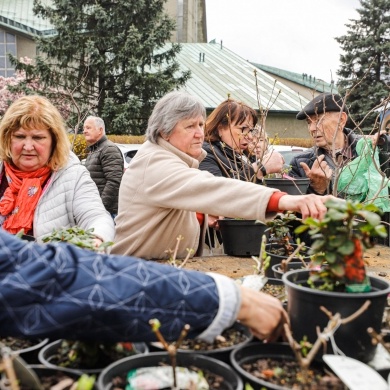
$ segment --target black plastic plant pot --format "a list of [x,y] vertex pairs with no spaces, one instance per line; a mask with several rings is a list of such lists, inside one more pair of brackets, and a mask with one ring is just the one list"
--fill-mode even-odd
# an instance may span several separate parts
[[[93,368],[79,367],[72,368],[59,366],[55,363],[57,355],[62,343],[62,339],[60,339],[52,342],[43,347],[39,352],[38,357],[39,361],[45,366],[51,368],[60,368],[60,369],[70,373],[75,373],[77,374],[81,372],[91,375],[92,374],[99,374],[106,366],[97,367]],[[148,347],[146,343],[133,343],[135,349],[137,354],[147,354],[149,351]]]
[[12,345],[7,345],[9,344],[5,343],[5,346],[9,346],[11,350],[11,354],[14,355],[20,356],[26,363],[31,364],[35,364],[39,362],[38,357],[39,352],[43,347],[49,343],[49,339],[47,337],[46,339],[42,339],[30,340],[31,346],[25,347],[18,349],[14,349]]
[[296,262],[289,262],[287,265],[287,271],[285,272],[283,272],[281,263],[275,264],[272,267],[273,274],[276,279],[282,279],[283,274],[292,270],[303,269],[305,269],[305,265],[300,261]]
[[[376,332],[380,332],[383,314],[390,288],[390,283],[383,279],[369,276],[372,291],[362,293],[330,292],[308,287],[307,282],[309,275],[309,270],[294,270],[283,275],[282,279],[285,285],[288,298],[287,308],[290,319],[291,327],[295,340],[302,340],[305,335],[310,343],[314,343],[317,338],[317,326],[322,331],[327,325],[330,318],[320,309],[321,305],[334,314],[339,313],[342,318],[346,318],[356,312],[369,299],[370,305],[362,314],[352,321],[340,326],[334,334],[334,339],[338,349],[348,356],[366,363],[374,357],[377,348],[371,343],[371,338],[367,332],[367,328],[372,327]],[[327,353],[334,353],[331,342],[327,342]],[[320,355],[315,358],[320,360]]]
[[283,280],[282,282],[281,278],[274,278],[268,277],[267,280],[267,284],[274,285],[284,285]]
[[292,180],[284,178],[265,178],[265,183],[267,187],[278,189],[283,192],[285,192],[291,195],[299,195],[306,194],[310,181],[310,179],[306,178],[296,178]]
[[268,226],[255,220],[248,220],[230,219],[226,218],[218,221],[222,237],[224,250],[225,254],[232,256],[242,257],[259,256],[262,238],[264,234],[268,237],[268,232],[266,232]]
[[[170,364],[170,358],[166,352],[154,352],[144,355],[138,355],[122,359],[110,365],[102,371],[98,379],[98,390],[110,390],[114,389],[112,379],[118,376],[126,375],[131,370],[146,367],[153,367]],[[202,370],[206,370],[222,377],[224,380],[220,388],[222,390],[243,390],[243,382],[237,373],[227,364],[211,357],[195,353],[189,354],[178,353],[177,358],[177,366],[186,367],[194,366]]]
[[[253,336],[249,329],[245,326],[239,323],[240,322],[235,322],[232,328],[241,332],[246,338],[246,340],[240,343],[227,347],[216,349],[205,350],[197,349],[196,351],[188,349],[181,348],[177,351],[184,354],[190,354],[197,353],[217,359],[226,363],[230,365],[230,354],[233,350],[242,346],[252,341]],[[160,347],[160,343],[150,343],[150,351],[154,350],[160,352],[165,351],[161,345]]]
[[252,363],[262,358],[267,358],[285,360],[293,360],[295,359],[292,351],[290,347],[287,343],[268,343],[256,342],[244,346],[233,351],[230,356],[231,363],[233,367],[239,374],[245,383],[249,383],[253,388],[255,390],[271,389],[272,390],[284,390],[287,388],[273,384],[265,380],[258,378],[247,371],[241,366]]
[[[64,380],[64,378],[69,378],[76,381],[80,378],[83,373],[81,372],[69,372],[61,368],[52,368],[46,367],[42,365],[27,365],[28,372],[22,367],[16,365],[15,370],[20,386],[25,389],[36,390],[42,390],[42,383],[49,384],[45,382],[50,378],[52,382],[56,377],[58,379],[58,383],[52,383],[52,387],[58,384]],[[92,389],[96,389],[95,385]]]
[[[290,256],[281,254],[275,253],[275,250],[282,248],[280,245],[274,243],[266,244],[265,249],[266,254],[270,257],[269,266],[264,270],[265,276],[273,278],[275,277],[272,267],[276,264],[279,264]],[[301,254],[305,256],[303,258],[306,263],[310,263],[310,256],[305,254],[307,253],[309,248],[305,247],[305,252],[302,251]],[[293,257],[291,262],[300,262],[299,257]],[[290,244],[295,251],[297,244]]]

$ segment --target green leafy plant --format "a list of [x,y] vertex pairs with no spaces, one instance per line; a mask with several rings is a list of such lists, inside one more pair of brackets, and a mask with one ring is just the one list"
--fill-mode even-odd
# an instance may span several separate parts
[[62,367],[72,368],[74,369],[104,367],[109,364],[118,359],[134,355],[137,351],[133,343],[128,342],[108,343],[104,343],[93,341],[84,341],[62,340],[62,341],[55,355],[53,355],[52,360],[56,362],[56,364]]
[[[322,220],[309,217],[294,231],[298,234],[308,230],[314,241],[309,252],[312,256],[312,264],[316,269],[311,272],[309,283],[312,287],[330,291],[338,290],[355,291],[347,286],[365,286],[367,280],[363,258],[363,251],[374,246],[373,236],[387,237],[386,227],[381,223],[380,209],[372,204],[365,204],[348,200],[331,199],[326,204],[328,211]],[[367,291],[365,288],[359,291]]]
[[270,242],[274,243],[283,248],[283,254],[287,255],[292,253],[293,249],[291,242],[291,238],[290,233],[293,226],[292,223],[298,220],[297,216],[291,212],[287,212],[285,213],[281,213],[275,218],[271,220],[266,223],[269,228],[270,238]]
[[105,242],[101,243],[97,248],[95,242],[96,237],[93,233],[94,229],[93,228],[85,230],[77,226],[74,226],[70,228],[66,228],[56,229],[50,234],[44,237],[42,241],[46,243],[49,242],[66,242],[75,245],[84,249],[87,249],[99,252],[105,252],[108,247],[113,245],[113,242]]

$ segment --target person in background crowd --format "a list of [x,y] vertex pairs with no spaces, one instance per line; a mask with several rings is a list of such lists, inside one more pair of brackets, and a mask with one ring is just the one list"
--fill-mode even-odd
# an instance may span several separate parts
[[103,241],[112,241],[114,234],[114,223],[103,205],[96,187],[87,170],[70,150],[70,145],[63,120],[58,110],[44,97],[32,95],[19,98],[10,105],[0,123],[0,224],[4,230],[17,235],[22,229],[26,235],[34,236],[38,241],[56,229],[78,226],[84,229],[94,229],[97,246]]
[[[205,123],[205,141],[202,148],[208,153],[200,163],[199,169],[207,171],[218,177],[227,177],[262,184],[264,176],[271,173],[279,173],[283,168],[284,160],[282,155],[275,151],[267,154],[267,146],[264,142],[263,129],[257,124],[258,118],[256,111],[244,103],[231,99],[227,99],[211,112]],[[218,222],[223,216],[208,215],[208,221],[209,227],[218,229]]]
[[231,326],[237,320],[249,328],[256,337],[270,341],[276,340],[281,333],[287,316],[279,300],[267,294],[239,286],[231,279],[222,275],[197,272],[135,258],[100,254],[67,244],[47,244],[27,243],[0,230],[0,259],[2,274],[0,281],[0,333],[4,336],[20,336],[32,338],[71,339],[104,341],[155,341],[155,336],[149,324],[150,319],[158,319],[161,324],[160,330],[166,339],[172,341],[177,340],[184,326],[190,325],[189,337],[197,337],[210,342],[226,328]]
[[211,172],[214,176],[223,177],[228,177],[257,183],[261,183],[264,176],[271,173],[278,173],[282,170],[284,162],[283,156],[277,152],[267,153],[267,148],[263,149],[264,134],[262,135],[263,129],[256,124],[258,120],[256,111],[243,103],[231,99],[227,99],[218,106],[208,117],[205,124],[205,129],[203,149],[208,153],[200,163],[199,168]]
[[[332,193],[333,189],[334,176],[336,167],[341,168],[357,157],[356,147],[357,143],[361,136],[356,134],[350,129],[346,127],[348,119],[347,110],[340,95],[331,93],[322,93],[310,101],[295,117],[299,120],[306,120],[309,132],[314,141],[314,146],[309,150],[293,158],[291,162],[291,169],[288,174],[293,177],[307,177],[311,180],[307,192],[322,195]],[[377,135],[371,135],[372,144],[376,146]]]
[[87,143],[89,153],[87,157],[85,165],[97,186],[104,205],[114,219],[118,210],[118,197],[119,189],[124,169],[124,162],[122,154],[118,147],[105,136],[105,125],[103,120],[98,117],[90,116],[85,119],[83,133]]
[[[326,211],[325,203],[328,197],[312,195],[291,196],[274,189],[241,180],[215,176],[209,172],[198,169],[200,161],[206,156],[206,152],[202,149],[204,138],[205,109],[199,100],[185,92],[173,91],[164,96],[157,102],[149,119],[146,134],[147,141],[141,146],[125,174],[120,187],[118,215],[116,219],[116,235],[112,253],[131,255],[147,259],[161,259],[170,257],[169,251],[176,247],[177,238],[181,236],[180,246],[177,252],[177,258],[185,258],[190,250],[198,254],[202,253],[207,215],[222,215],[234,218],[256,219],[265,221],[275,217],[277,211],[281,210],[300,211],[305,219],[307,216],[322,217]],[[199,223],[196,212],[200,213],[205,217]]]

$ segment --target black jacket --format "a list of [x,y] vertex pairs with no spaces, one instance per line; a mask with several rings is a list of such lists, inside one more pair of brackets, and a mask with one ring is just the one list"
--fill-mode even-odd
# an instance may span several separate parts
[[97,186],[105,208],[112,214],[117,214],[118,210],[118,197],[119,189],[124,169],[124,162],[122,154],[118,147],[104,136],[94,144],[88,147],[89,153],[87,157],[85,165]]
[[[318,157],[325,154],[325,160],[330,168],[334,170],[336,166],[331,154],[330,154],[323,148],[319,148],[315,146],[307,151],[293,158],[290,163],[291,169],[288,174],[293,177],[300,177],[305,178],[307,177],[303,169],[300,165],[301,161],[305,163],[311,168]],[[356,149],[356,145],[361,136],[356,134],[350,129],[344,128],[343,131],[347,139],[347,144],[350,149],[351,157],[351,161],[357,157]],[[333,179],[332,179],[329,186],[327,193],[332,193],[333,183]],[[309,185],[307,193],[316,193],[310,185]],[[348,161],[344,162],[347,163]]]
[[199,169],[208,171],[215,176],[233,178],[245,181],[251,181],[257,183],[261,183],[262,181],[257,179],[251,161],[244,155],[234,152],[232,148],[231,148],[221,141],[217,141],[213,142],[203,142],[203,149],[207,152],[207,156],[200,163]]

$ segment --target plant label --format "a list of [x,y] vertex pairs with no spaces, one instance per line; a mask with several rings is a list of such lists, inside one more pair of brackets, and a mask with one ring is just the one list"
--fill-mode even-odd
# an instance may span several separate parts
[[247,275],[242,278],[242,286],[243,286],[247,287],[256,291],[260,291],[263,288],[266,283],[268,279],[264,276],[260,275]]
[[357,360],[345,356],[335,355],[324,355],[323,359],[325,362],[344,383],[350,390],[365,390],[369,389],[382,390],[388,390],[388,384],[379,373],[367,365]]

